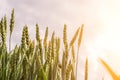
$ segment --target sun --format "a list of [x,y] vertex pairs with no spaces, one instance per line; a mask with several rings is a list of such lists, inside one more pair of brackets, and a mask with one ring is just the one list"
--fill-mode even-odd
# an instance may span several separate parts
[[86,44],[86,49],[88,53],[88,56],[91,57],[92,61],[94,61],[95,64],[96,62],[96,61],[99,57],[105,60],[111,64],[111,66],[114,70],[116,72],[120,74],[120,69],[119,71],[120,66],[120,62],[119,64],[120,58],[120,31],[119,27],[117,27],[113,29],[111,28],[106,28],[106,30],[102,33],[90,41]]
[[[86,48],[86,49],[89,54],[87,55],[93,56],[93,58],[101,57],[106,59],[109,58],[114,61],[117,59],[119,59],[120,60],[118,57],[120,57],[120,53],[119,55],[120,51],[120,7],[119,5],[120,1],[118,0],[110,0],[110,1],[106,3],[101,5],[99,8],[98,13],[100,15],[98,15],[102,25],[100,26],[103,28],[103,32],[102,30],[100,34],[99,34],[88,42],[87,41]],[[96,31],[98,31],[97,29]]]

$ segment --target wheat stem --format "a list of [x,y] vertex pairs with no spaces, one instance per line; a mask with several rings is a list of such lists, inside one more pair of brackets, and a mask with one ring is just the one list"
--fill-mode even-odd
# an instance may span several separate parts
[[85,80],[88,80],[88,58],[86,58],[85,69]]

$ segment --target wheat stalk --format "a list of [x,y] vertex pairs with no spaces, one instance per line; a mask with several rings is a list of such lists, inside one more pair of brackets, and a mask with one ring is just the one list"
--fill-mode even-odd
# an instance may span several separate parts
[[85,80],[88,80],[88,58],[86,58],[85,69]]
[[76,80],[77,80],[77,73],[78,61],[78,55],[81,42],[83,33],[83,29],[84,25],[82,24],[80,31],[79,37],[78,40],[78,48],[77,53],[76,66]]
[[120,80],[120,78],[110,67],[105,61],[100,58],[99,59],[99,60],[101,63],[107,70],[113,79],[114,80]]
[[72,70],[72,65],[70,60],[66,70],[66,80],[69,80],[70,79],[70,75]]

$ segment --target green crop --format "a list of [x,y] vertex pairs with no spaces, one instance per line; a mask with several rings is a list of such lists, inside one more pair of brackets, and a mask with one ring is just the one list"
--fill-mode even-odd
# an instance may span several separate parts
[[[48,39],[49,34],[48,30],[48,26],[46,29],[44,38],[42,39],[40,36],[39,28],[40,28],[38,24],[36,24],[36,38],[35,40],[31,40],[29,36],[28,26],[26,24],[23,28],[22,34],[21,37],[21,41],[20,45],[16,45],[11,51],[11,38],[14,26],[14,8],[12,11],[10,22],[10,31],[9,42],[9,46],[6,46],[7,26],[7,17],[2,18],[0,22],[0,40],[1,38],[0,45],[0,80],[77,80],[77,73],[78,59],[78,55],[81,42],[82,38],[83,30],[83,25],[76,30],[75,34],[71,40],[72,41],[68,42],[67,35],[67,27],[66,23],[64,26],[63,33],[63,39],[62,42],[60,38],[55,36],[55,32],[52,33],[51,39]],[[88,59],[86,59],[85,76],[85,80],[88,80]],[[75,52],[74,44],[78,38],[78,47],[77,54]],[[63,44],[64,46],[62,50],[60,44]],[[62,60],[59,59],[60,56],[62,56]],[[7,51],[7,47],[9,47],[9,51]]]

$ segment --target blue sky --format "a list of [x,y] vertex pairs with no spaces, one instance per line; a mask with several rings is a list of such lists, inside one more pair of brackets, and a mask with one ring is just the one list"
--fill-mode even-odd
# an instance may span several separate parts
[[[73,34],[78,27],[82,25],[80,24],[85,24],[84,34],[83,37],[83,41],[81,46],[80,55],[79,53],[78,79],[84,80],[84,64],[86,55],[90,56],[89,57],[89,80],[101,80],[103,76],[104,78],[105,76],[105,80],[110,80],[111,78],[110,77],[101,65],[97,62],[96,57],[101,57],[105,59],[109,64],[113,64],[112,68],[118,73],[120,73],[120,65],[118,65],[117,60],[119,59],[120,55],[116,53],[120,53],[119,46],[120,42],[118,41],[120,40],[118,37],[120,33],[119,23],[120,19],[120,7],[119,5],[120,1],[118,0],[0,0],[0,18],[4,16],[5,13],[10,20],[10,14],[13,7],[15,10],[15,29],[13,33],[12,40],[12,45],[19,44],[20,42],[22,29],[25,24],[27,24],[29,28],[30,37],[33,39],[35,38],[35,24],[38,23],[40,27],[40,30],[41,36],[44,36],[45,29],[48,25],[49,29],[49,32],[51,35],[52,31],[55,31],[56,35],[61,37],[62,38],[63,25],[67,23],[68,29],[68,34],[69,40],[72,38]],[[110,44],[115,47],[111,48],[109,44]],[[117,58],[116,59],[116,60],[113,59]]]

